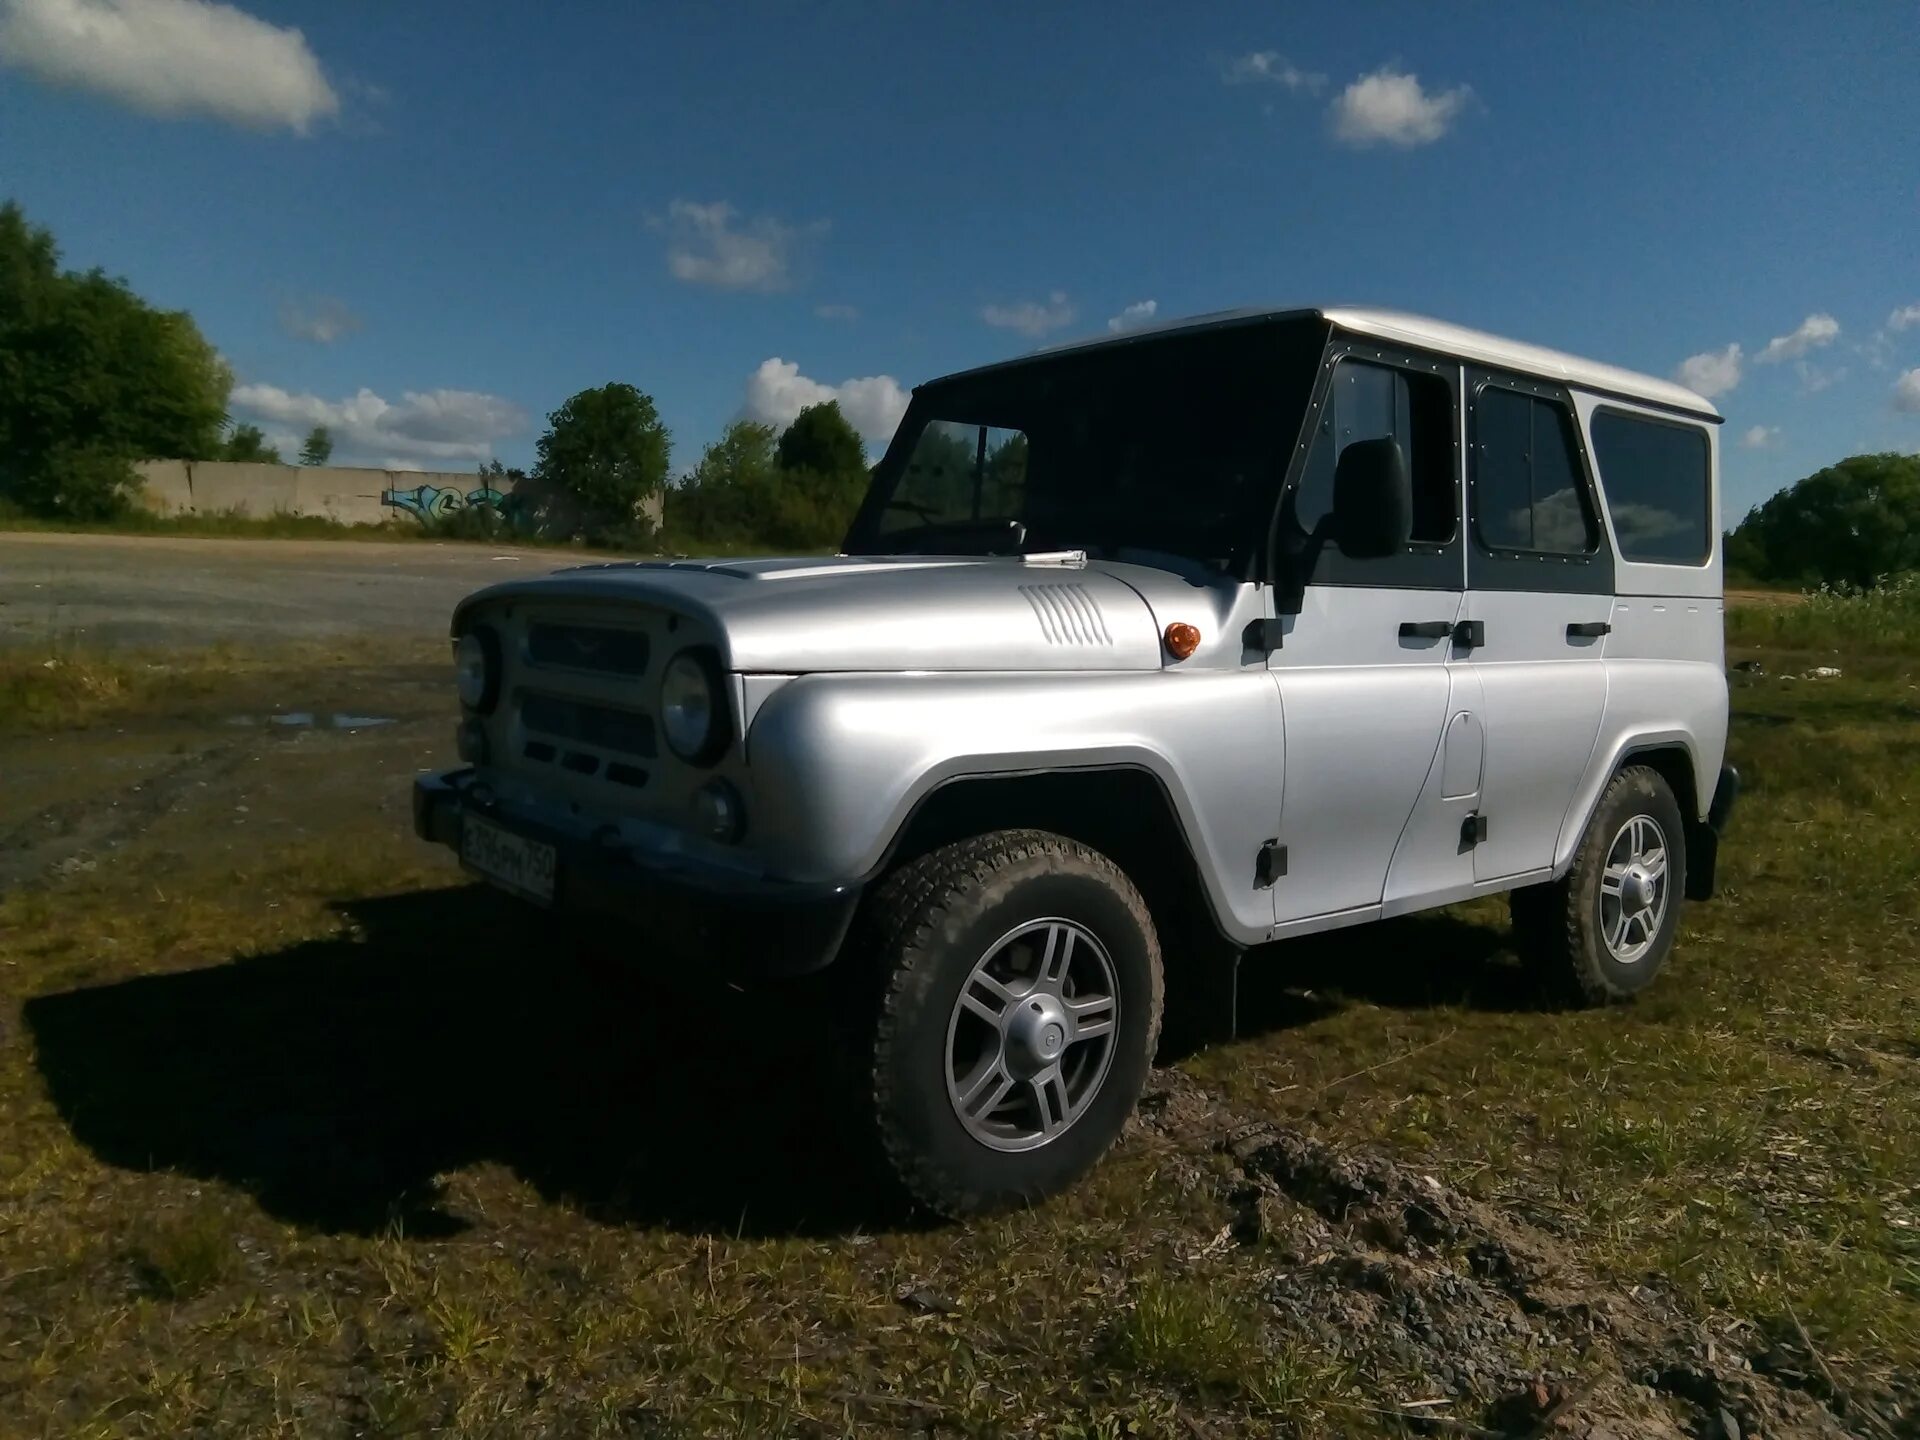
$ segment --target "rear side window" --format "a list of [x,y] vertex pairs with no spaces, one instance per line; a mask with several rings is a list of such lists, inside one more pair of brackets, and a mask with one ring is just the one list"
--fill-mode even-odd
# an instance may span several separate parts
[[1710,476],[1708,440],[1700,428],[1609,409],[1596,410],[1590,424],[1594,453],[1620,553],[1624,559],[1652,563],[1701,565],[1710,554]]
[[1488,385],[1476,396],[1474,427],[1474,518],[1480,542],[1492,549],[1584,556],[1598,549],[1598,529],[1583,482],[1571,414],[1560,403]]

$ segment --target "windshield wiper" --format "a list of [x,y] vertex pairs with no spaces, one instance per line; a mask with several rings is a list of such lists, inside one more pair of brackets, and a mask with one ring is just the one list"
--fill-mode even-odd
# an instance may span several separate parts
[[1020,554],[1026,541],[1027,529],[1022,522],[1012,519],[946,521],[927,524],[907,533],[906,548],[899,553],[936,554]]

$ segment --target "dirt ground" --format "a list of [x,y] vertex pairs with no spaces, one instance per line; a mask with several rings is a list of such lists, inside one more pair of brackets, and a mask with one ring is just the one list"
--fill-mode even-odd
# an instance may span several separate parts
[[0,646],[57,643],[104,647],[177,647],[225,642],[261,645],[362,634],[381,637],[441,635],[454,602],[477,588],[508,578],[542,573],[593,558],[563,551],[450,543],[210,539],[44,533],[0,533]]
[[[163,558],[90,539],[71,549],[28,547],[64,605],[139,593],[170,641],[229,631],[288,574],[363,578],[366,593],[330,613],[327,643],[43,729],[0,733],[0,1435],[1449,1435],[1578,1439],[1920,1436],[1920,1016],[1912,860],[1920,830],[1920,754],[1912,667],[1854,663],[1834,686],[1736,676],[1736,747],[1752,788],[1720,903],[1691,909],[1674,971],[1634,1007],[1567,1013],[1545,1001],[1518,964],[1497,902],[1250,955],[1239,1040],[1159,1067],[1124,1142],[1084,1186],[1033,1213],[945,1226],[909,1212],[885,1183],[819,1040],[833,996],[653,982],[466,877],[409,833],[408,781],[451,758],[454,711],[441,628],[452,597],[520,562],[409,547],[266,545],[246,558],[201,541]],[[22,550],[0,547],[10,627]],[[293,605],[266,624],[309,643]]]

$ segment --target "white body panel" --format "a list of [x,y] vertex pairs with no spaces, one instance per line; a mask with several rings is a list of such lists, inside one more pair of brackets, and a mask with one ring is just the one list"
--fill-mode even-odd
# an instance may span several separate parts
[[1608,619],[1611,596],[1500,591],[1468,591],[1467,616],[1485,624],[1486,643],[1473,650],[1470,664],[1482,684],[1486,742],[1486,768],[1482,810],[1489,820],[1488,837],[1474,849],[1474,880],[1495,880],[1549,867],[1567,807],[1585,774],[1606,707],[1609,677],[1600,639],[1568,641],[1566,630],[1570,622]]
[[1402,621],[1443,621],[1450,626],[1457,617],[1459,595],[1443,592],[1314,585],[1306,588],[1302,613],[1289,619],[1284,645],[1268,661],[1279,682],[1288,745],[1281,834],[1289,847],[1289,875],[1274,888],[1275,923],[1283,927],[1314,916],[1380,905],[1394,849],[1432,771],[1448,717],[1448,639],[1402,639],[1397,632]]
[[[952,780],[1126,767],[1150,773],[1166,793],[1219,930],[1243,944],[1412,911],[1565,873],[1603,787],[1629,755],[1653,749],[1682,751],[1692,771],[1692,818],[1705,817],[1727,738],[1715,410],[1669,382],[1389,311],[1319,311],[1347,332],[1419,349],[1418,365],[1456,397],[1459,516],[1470,515],[1470,365],[1537,376],[1571,411],[1588,457],[1595,411],[1604,406],[1697,426],[1708,436],[1711,543],[1703,564],[1650,564],[1621,559],[1601,474],[1586,477],[1597,487],[1605,578],[1585,585],[1476,566],[1467,532],[1448,544],[1460,561],[1414,588],[1354,582],[1305,584],[1273,650],[1250,648],[1248,623],[1275,614],[1271,589],[1166,557],[850,558],[593,566],[480,592],[455,617],[494,625],[508,649],[502,705],[487,722],[492,781],[512,809],[605,828],[636,853],[690,856],[778,882],[861,885],[878,874],[920,803]],[[711,646],[729,685],[734,744],[707,770],[650,747],[658,670],[680,645]],[[547,622],[645,631],[652,649],[630,676],[575,673],[532,656],[529,626]],[[750,819],[738,845],[692,837],[684,817],[699,785],[715,775],[738,787]],[[1174,621],[1199,628],[1200,647],[1176,661],[1161,644]],[[1403,623],[1483,626],[1480,644],[1456,635],[1402,636]],[[1270,841],[1287,847],[1287,872],[1263,885],[1256,858]],[[605,744],[607,715],[649,736],[624,752]],[[547,744],[540,704],[575,738]],[[1571,635],[1569,625],[1605,626],[1607,634]],[[1098,344],[1148,343],[1137,333]]]

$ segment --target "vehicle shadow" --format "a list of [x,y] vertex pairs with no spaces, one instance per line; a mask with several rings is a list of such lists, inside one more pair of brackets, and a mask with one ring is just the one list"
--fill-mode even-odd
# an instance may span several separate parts
[[544,918],[477,885],[356,901],[341,907],[343,934],[216,966],[38,997],[23,1007],[49,1094],[74,1136],[107,1163],[136,1170],[170,1169],[248,1189],[270,1213],[302,1226],[361,1233],[447,1234],[464,1224],[447,1207],[436,1175],[476,1163],[499,1162],[543,1194],[611,1222],[733,1234],[839,1233],[911,1223],[837,1092],[827,1008],[820,996],[784,988],[744,993],[696,983],[610,980],[585,964]]
[[1261,946],[1247,952],[1240,967],[1238,1030],[1242,1038],[1301,1025],[1355,1002],[1402,1009],[1460,1007],[1491,1012],[1529,1012],[1553,1008],[1553,998],[1513,953],[1511,935],[1504,926],[1474,922],[1444,911],[1409,916]]

